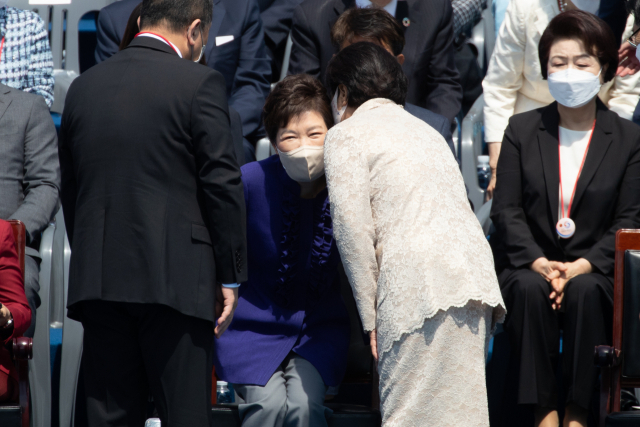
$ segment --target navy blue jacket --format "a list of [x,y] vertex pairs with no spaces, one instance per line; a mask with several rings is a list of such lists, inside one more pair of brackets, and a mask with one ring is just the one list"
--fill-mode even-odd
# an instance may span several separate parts
[[[261,111],[270,90],[271,70],[270,60],[266,52],[259,7],[254,0],[214,0],[214,13],[205,55],[208,65],[222,74],[225,79],[229,105],[239,113],[242,119],[244,137],[253,140],[262,135],[257,135],[261,126]],[[129,18],[133,10],[141,0],[121,0],[102,9],[99,15],[97,30],[97,44],[95,56],[98,63],[117,53]],[[233,40],[216,46],[216,37],[233,36]]]
[[[453,45],[453,15],[451,0],[400,0],[396,10],[396,19],[409,26],[404,26],[406,43],[403,51],[405,58],[403,69],[409,81],[408,91],[406,101],[447,117],[452,122],[461,109],[462,91],[459,74],[455,64],[455,49]],[[305,0],[295,8],[292,29],[292,48],[288,73],[294,74],[306,73],[318,78],[324,83],[326,67],[335,52],[331,42],[330,33],[332,27],[344,11],[355,6],[355,0]]]
[[460,161],[456,155],[452,137],[450,121],[445,117],[421,107],[408,103],[407,102],[404,109],[415,117],[420,119],[436,130],[443,136],[457,161],[460,166]]

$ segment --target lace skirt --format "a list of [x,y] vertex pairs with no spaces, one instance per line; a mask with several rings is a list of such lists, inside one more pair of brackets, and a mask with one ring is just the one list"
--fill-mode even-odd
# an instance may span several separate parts
[[383,427],[422,427],[427,426],[450,427],[489,427],[489,421],[485,374],[485,363],[492,323],[492,308],[479,302],[471,301],[462,308],[452,307],[445,311],[439,311],[434,317],[427,319],[422,327],[396,341],[390,350],[379,355],[380,390]]

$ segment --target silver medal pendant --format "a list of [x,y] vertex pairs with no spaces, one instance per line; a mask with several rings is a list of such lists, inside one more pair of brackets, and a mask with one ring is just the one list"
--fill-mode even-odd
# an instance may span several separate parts
[[558,222],[556,226],[556,230],[560,238],[566,239],[571,238],[575,234],[576,228],[575,224],[573,220],[569,218],[561,218]]

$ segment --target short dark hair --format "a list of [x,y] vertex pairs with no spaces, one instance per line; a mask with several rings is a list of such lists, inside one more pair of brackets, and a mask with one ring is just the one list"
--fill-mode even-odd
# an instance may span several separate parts
[[141,28],[157,26],[164,23],[172,30],[177,32],[182,31],[188,27],[194,20],[200,19],[205,28],[211,24],[213,11],[213,0],[143,0],[140,16],[141,21],[140,26]]
[[401,54],[405,45],[404,31],[396,19],[383,9],[375,8],[356,8],[345,11],[338,19],[331,30],[331,40],[336,52],[340,50],[345,42],[351,43],[355,36],[371,40],[377,40],[379,43],[388,45],[391,49],[394,55],[397,56]]
[[557,41],[571,39],[581,41],[587,52],[598,58],[600,65],[607,68],[603,76],[605,82],[612,80],[615,76],[618,65],[618,49],[614,34],[609,26],[601,19],[590,13],[580,10],[571,10],[561,13],[553,18],[543,33],[539,42],[539,57],[541,68],[541,73],[544,79],[547,79],[547,69],[551,48]]
[[338,52],[329,62],[326,73],[326,80],[327,86],[333,94],[341,83],[346,86],[348,94],[348,105],[356,108],[372,98],[384,98],[389,99],[400,105],[404,105],[408,87],[408,81],[401,67],[396,58],[383,48],[375,44],[367,42],[358,42],[347,47]]
[[277,136],[279,129],[287,125],[292,119],[310,111],[315,111],[322,116],[328,129],[334,125],[334,121],[327,92],[323,85],[316,79],[306,74],[299,74],[286,77],[276,85],[267,98],[263,110],[263,120],[269,140],[275,145],[277,141]]

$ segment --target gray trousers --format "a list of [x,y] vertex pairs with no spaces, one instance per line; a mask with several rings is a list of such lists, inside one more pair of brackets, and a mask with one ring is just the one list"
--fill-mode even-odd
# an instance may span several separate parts
[[243,427],[327,427],[327,423],[332,411],[324,406],[324,399],[327,388],[315,367],[305,359],[294,353],[290,353],[272,376],[265,386],[238,384],[233,385],[237,393],[246,402],[239,405],[239,412]]
[[40,287],[39,281],[40,265],[40,259],[25,254],[25,279],[24,288],[26,297],[32,313],[32,318],[30,326],[23,336],[32,338],[34,336],[36,321],[36,308],[40,306],[41,302],[39,295]]

